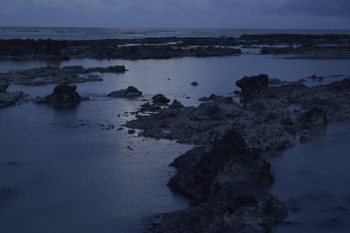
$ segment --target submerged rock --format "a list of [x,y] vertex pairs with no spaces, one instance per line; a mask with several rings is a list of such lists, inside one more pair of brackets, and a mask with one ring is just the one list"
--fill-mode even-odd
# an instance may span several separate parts
[[137,89],[137,88],[133,86],[130,86],[125,89],[123,89],[109,93],[107,96],[109,97],[118,98],[126,98],[131,97],[129,98],[141,96],[142,94],[142,92]]
[[35,103],[39,104],[46,103],[73,103],[82,101],[86,100],[90,100],[89,99],[88,97],[81,97],[76,91],[77,86],[73,85],[74,86],[70,86],[67,84],[63,84],[61,85],[57,85],[54,89],[53,93],[44,97],[45,98],[39,97],[36,98]]

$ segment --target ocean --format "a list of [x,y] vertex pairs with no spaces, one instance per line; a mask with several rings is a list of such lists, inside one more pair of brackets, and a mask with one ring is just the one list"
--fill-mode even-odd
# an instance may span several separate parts
[[[124,65],[129,71],[122,74],[102,74],[103,82],[92,82],[77,84],[77,92],[91,99],[76,106],[55,107],[48,105],[35,105],[29,100],[52,93],[54,85],[32,87],[28,86],[10,85],[9,91],[22,90],[30,96],[19,105],[0,110],[0,227],[2,233],[124,233],[142,233],[144,218],[154,214],[187,208],[188,203],[186,199],[170,191],[166,185],[167,181],[176,171],[168,166],[176,157],[190,149],[194,145],[180,144],[173,141],[148,139],[129,134],[126,130],[107,130],[100,125],[114,124],[118,128],[132,118],[131,112],[136,112],[143,98],[148,99],[160,92],[172,100],[176,99],[188,106],[200,104],[198,98],[212,94],[231,96],[236,87],[235,82],[242,77],[264,73],[270,77],[288,81],[296,81],[314,74],[324,77],[323,81],[308,80],[307,85],[323,85],[350,76],[349,60],[330,60],[286,59],[282,56],[268,55],[263,56],[252,50],[237,56],[198,58],[193,57],[155,60],[112,60],[74,59],[67,61],[0,61],[0,72],[46,66],[82,65],[86,68]],[[277,179],[271,191],[293,209],[300,208],[301,214],[290,215],[287,221],[302,223],[281,226],[272,230],[276,233],[295,232],[329,232],[332,228],[340,232],[350,232],[349,217],[338,212],[345,209],[350,211],[350,186],[348,181],[350,124],[346,122],[331,124],[315,132],[317,139],[307,144],[301,144],[278,155],[267,155]],[[0,39],[85,39],[136,38],[166,36],[238,36],[249,33],[350,34],[350,31],[285,30],[195,29],[43,28],[0,27]],[[110,92],[128,87],[133,85],[143,92],[143,97],[138,99],[111,99],[104,96]],[[196,80],[200,86],[194,87],[190,84]]]
[[285,33],[296,34],[350,34],[350,30],[324,30],[290,29],[286,30],[282,29],[215,29],[205,28],[195,29],[187,28],[183,29],[179,28],[95,28],[55,27],[0,27],[0,39],[35,39],[78,40],[93,40],[100,39],[131,38],[160,37],[219,37],[224,36],[237,38],[244,34],[281,34]]

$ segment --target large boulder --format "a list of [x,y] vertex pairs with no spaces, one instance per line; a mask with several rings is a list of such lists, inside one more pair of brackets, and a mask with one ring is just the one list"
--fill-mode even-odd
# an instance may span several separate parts
[[53,93],[44,97],[45,98],[39,97],[36,98],[35,102],[39,104],[44,103],[72,103],[79,102],[85,100],[89,100],[89,98],[87,97],[81,97],[76,91],[77,86],[73,85],[74,86],[71,86],[67,84],[63,84],[61,85],[57,85],[54,89]]
[[[208,195],[214,190],[216,186],[225,187],[229,187],[233,189],[239,187],[242,183],[261,186],[268,186],[272,185],[274,181],[274,177],[270,169],[270,165],[263,157],[256,153],[249,151],[245,142],[241,135],[234,130],[230,130],[224,135],[222,139],[215,141],[212,149],[207,153],[204,148],[196,148],[180,157],[173,164],[178,168],[178,173],[170,179],[168,184],[170,188],[194,200],[200,202],[208,198]],[[182,164],[188,164],[183,167]]]
[[137,97],[142,95],[142,92],[137,89],[137,88],[133,86],[129,86],[125,89],[123,89],[116,91],[114,91],[110,93],[107,95],[108,97],[119,98],[128,98]]

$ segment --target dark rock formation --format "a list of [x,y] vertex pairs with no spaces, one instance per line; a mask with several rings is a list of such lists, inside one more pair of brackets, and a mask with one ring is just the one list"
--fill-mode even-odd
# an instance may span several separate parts
[[2,84],[4,85],[0,85],[0,93],[2,93],[6,92],[7,89],[9,85],[7,84]]
[[67,84],[63,84],[55,87],[53,93],[44,97],[45,98],[39,97],[37,97],[35,101],[37,104],[48,103],[74,103],[79,102],[85,100],[89,100],[89,98],[87,97],[81,97],[76,91],[77,86],[70,86]]
[[184,105],[176,99],[175,98],[169,107],[172,108],[179,108],[184,107]]
[[137,89],[137,88],[133,86],[129,86],[125,89],[123,89],[116,91],[112,92],[107,95],[108,97],[119,98],[130,98],[137,97],[142,95],[142,92]]
[[[178,167],[178,172],[175,176],[171,178],[168,184],[173,190],[180,192],[192,199],[193,205],[186,210],[178,211],[159,215],[151,219],[152,225],[148,228],[146,232],[219,232],[225,231],[234,232],[248,226],[259,229],[259,225],[268,226],[279,223],[287,214],[287,208],[275,197],[267,194],[268,187],[273,183],[274,178],[270,170],[270,164],[258,154],[249,151],[243,139],[236,130],[231,130],[225,134],[221,140],[217,140],[210,151],[205,147],[198,147],[189,151],[175,160],[172,165]],[[249,185],[254,188],[243,190],[242,185],[246,187]]]
[[4,85],[0,85],[0,108],[4,108],[9,107],[16,104],[20,100],[28,96],[28,95],[21,91],[9,92],[7,92],[8,84],[2,84]]
[[[213,188],[213,185],[228,186],[232,189],[239,187],[239,184],[264,184],[268,186],[272,184],[274,179],[270,171],[270,164],[258,154],[250,152],[247,147],[243,138],[235,130],[231,130],[223,136],[223,138],[214,142],[213,147],[209,152],[201,153],[206,150],[202,147],[196,148],[182,156],[181,159],[176,160],[173,165],[179,165],[179,160],[186,160],[188,165],[180,167],[178,172],[175,176],[171,178],[168,184],[173,190],[180,192],[189,197],[198,201],[202,201],[207,199],[208,195]],[[195,160],[199,162],[194,164]]]
[[162,105],[167,105],[170,101],[169,99],[162,94],[158,94],[154,96],[153,95],[152,100],[153,104]]
[[198,86],[199,85],[198,82],[195,81],[190,84],[193,86]]
[[243,103],[244,103],[248,102],[257,97],[260,97],[267,92],[267,88],[268,86],[269,80],[268,76],[264,74],[261,74],[257,76],[248,77],[246,76],[236,82],[236,85],[241,88],[241,99]]
[[279,201],[275,196],[269,195],[260,201],[252,197],[244,196],[234,198],[230,198],[230,194],[229,191],[223,191],[219,194],[223,199],[217,198],[214,202],[212,198],[206,202],[194,207],[190,207],[186,210],[180,210],[164,214],[160,214],[148,219],[149,221],[147,229],[144,231],[147,233],[183,233],[181,232],[206,233],[233,232],[245,232],[244,229],[249,229],[249,232],[264,232],[263,228],[269,228],[281,222],[287,214],[287,209],[284,204]]

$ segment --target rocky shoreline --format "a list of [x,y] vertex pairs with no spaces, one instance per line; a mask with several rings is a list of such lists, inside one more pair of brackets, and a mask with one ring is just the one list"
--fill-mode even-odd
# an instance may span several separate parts
[[93,81],[104,81],[97,73],[117,73],[115,74],[123,73],[127,71],[124,65],[117,65],[115,66],[110,66],[105,68],[97,67],[89,68],[85,68],[82,66],[65,66],[61,68],[59,67],[46,67],[36,68],[24,70],[15,70],[4,73],[0,73],[0,85],[8,84],[25,85],[34,86],[38,86],[50,84],[61,84],[65,83],[69,84],[76,83],[81,83]]
[[[267,75],[244,77],[235,84],[241,88],[240,96],[241,100],[239,104],[230,97],[222,97],[213,95],[202,100],[208,100],[197,107],[184,107],[175,100],[166,108],[157,108],[157,103],[146,103],[136,115],[137,119],[127,122],[126,127],[144,130],[139,135],[154,138],[163,138],[176,140],[181,143],[191,143],[199,146],[189,151],[175,160],[171,165],[177,168],[178,173],[170,179],[168,184],[171,189],[190,198],[192,205],[186,210],[157,215],[149,219],[147,228],[145,232],[237,232],[247,228],[256,230],[272,226],[281,222],[287,214],[287,208],[279,200],[268,193],[269,187],[274,183],[274,176],[271,172],[269,163],[262,157],[262,153],[268,151],[283,150],[294,145],[299,141],[306,142],[310,140],[310,129],[315,126],[325,125],[329,122],[350,120],[350,79],[346,79],[323,86],[307,87],[300,82],[292,83],[278,82],[274,79],[270,80]],[[141,114],[153,110],[151,114],[147,115]],[[266,210],[261,210],[259,206],[265,206]]]
[[348,59],[350,56],[350,35],[332,35],[274,34],[243,35],[238,38],[222,36],[217,38],[209,37],[167,37],[135,39],[115,39],[93,40],[29,40],[31,39],[23,40],[18,39],[6,40],[0,40],[0,60],[67,60],[75,58],[108,59],[125,59],[129,60],[148,59],[163,59],[185,57],[198,57],[221,56],[238,55],[242,53],[241,48],[260,48],[262,54],[290,54],[310,58],[329,58]]

